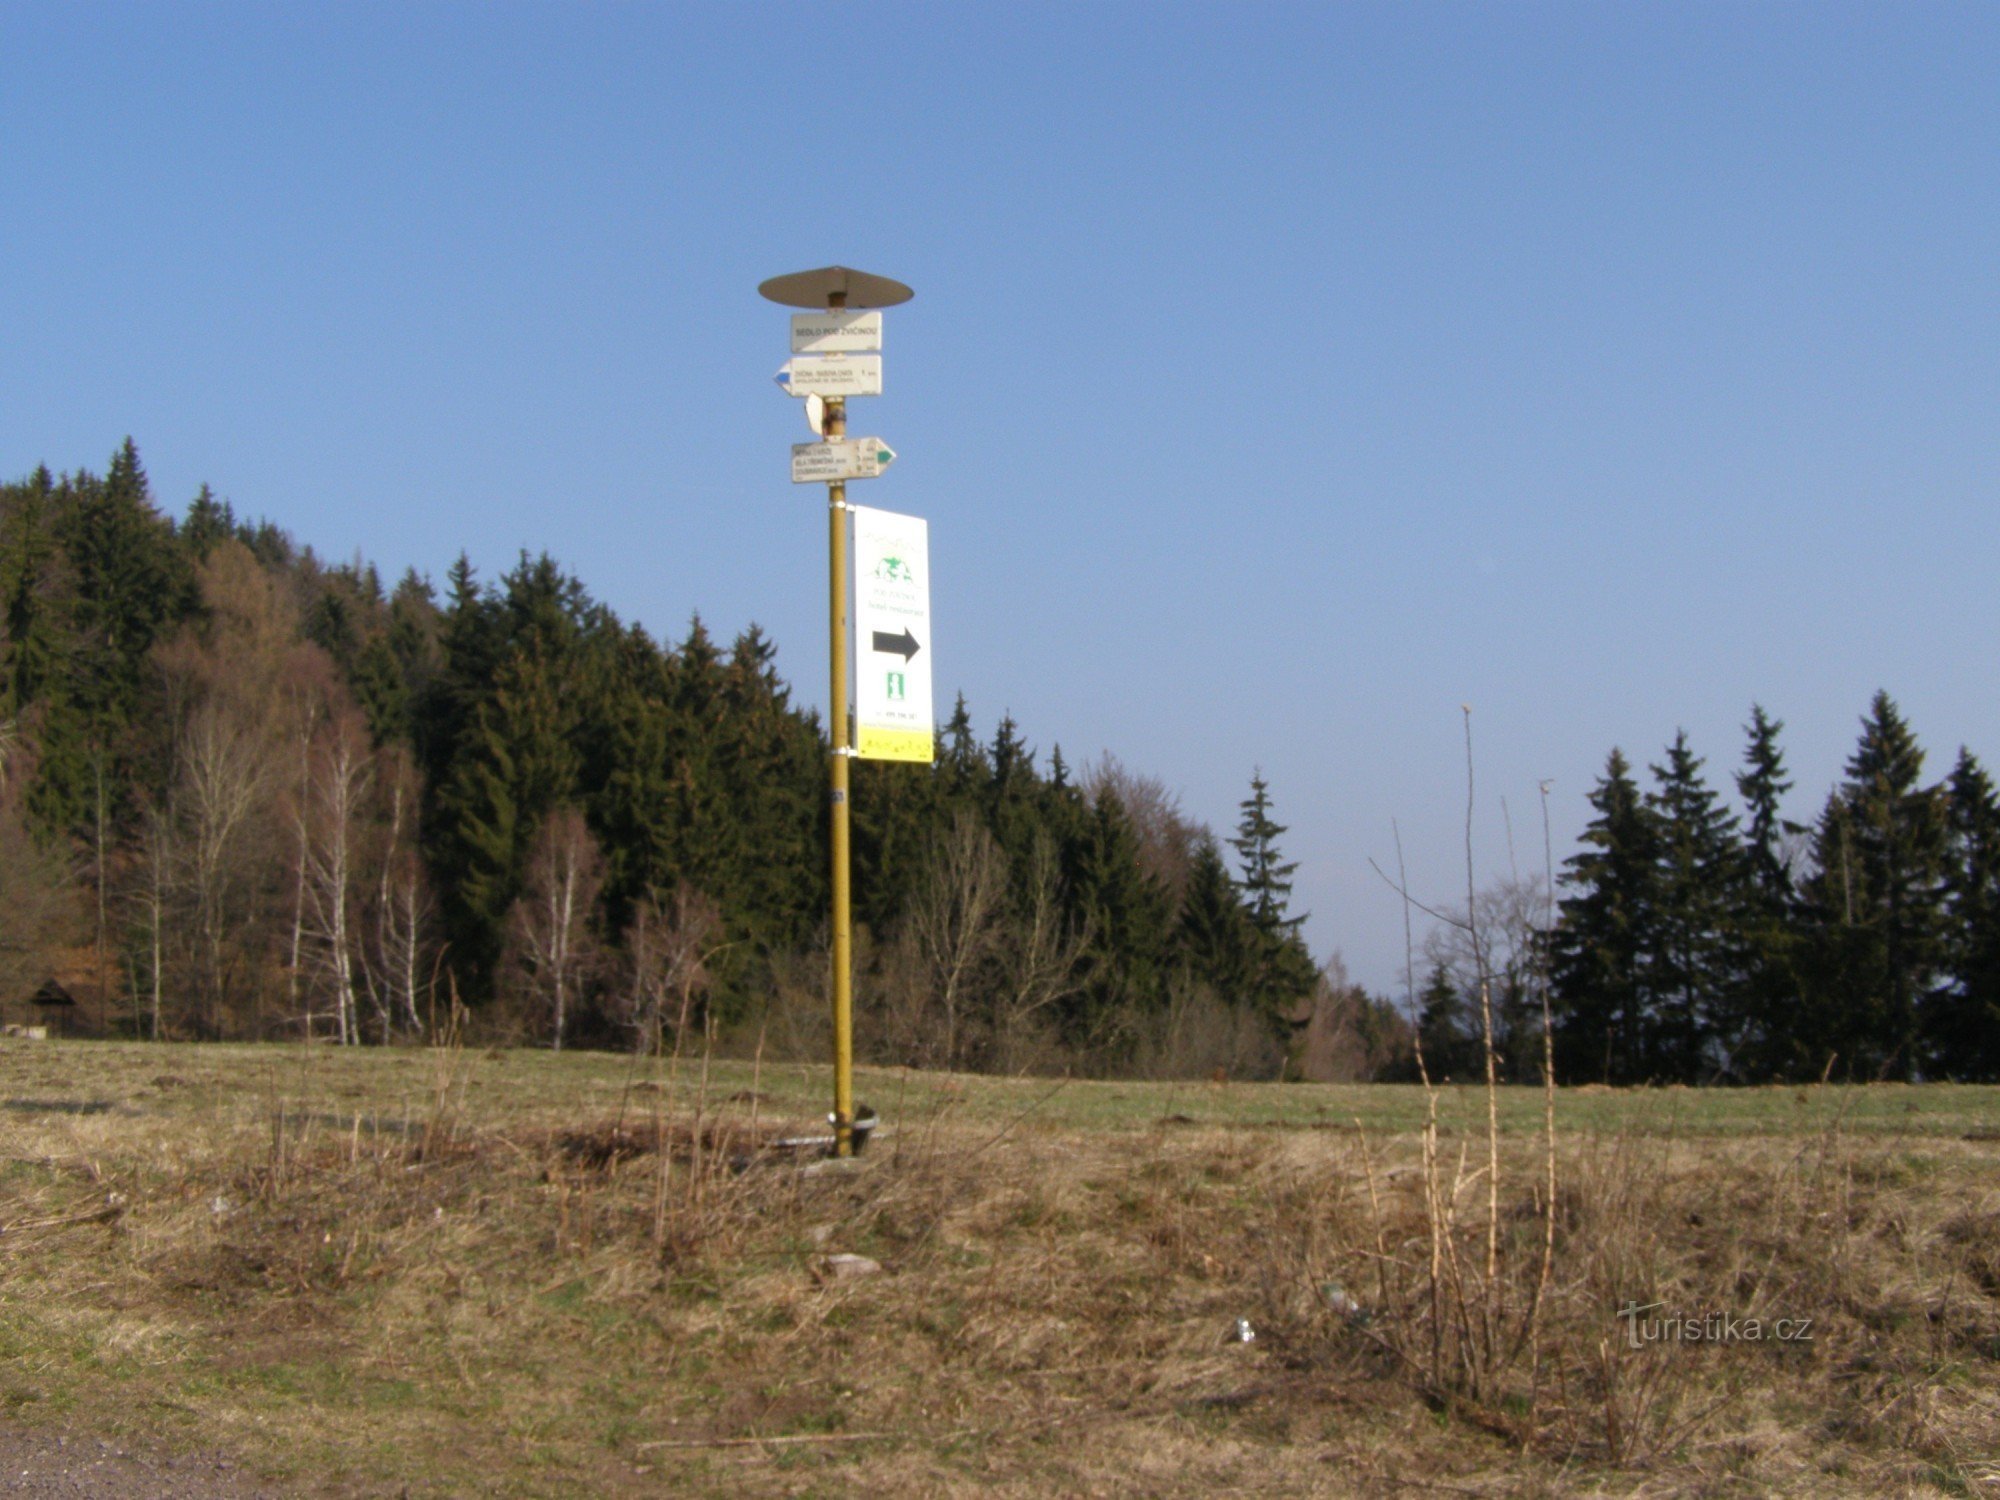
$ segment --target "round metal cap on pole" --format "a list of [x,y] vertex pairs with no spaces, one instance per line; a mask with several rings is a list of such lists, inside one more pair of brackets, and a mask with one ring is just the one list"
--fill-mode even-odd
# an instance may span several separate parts
[[911,288],[895,280],[837,265],[773,277],[761,283],[758,290],[767,299],[783,305],[812,309],[868,309],[892,307],[908,301],[915,295]]

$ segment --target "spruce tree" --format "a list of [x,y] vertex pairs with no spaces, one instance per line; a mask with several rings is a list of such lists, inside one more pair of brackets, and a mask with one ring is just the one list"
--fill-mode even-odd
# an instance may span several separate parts
[[942,732],[940,751],[935,770],[945,801],[954,808],[969,804],[989,781],[990,768],[984,751],[976,737],[964,695],[960,693],[956,697],[952,714]]
[[634,625],[623,632],[619,644],[618,690],[610,702],[605,751],[611,767],[595,799],[595,820],[604,830],[605,881],[603,894],[609,931],[623,931],[633,912],[650,893],[670,891],[673,884],[666,851],[667,832],[662,814],[668,795],[667,728],[664,703],[666,671],[656,647],[644,630]]
[[[1071,778],[1058,746],[1052,749],[1049,778],[1037,784],[1034,795],[1036,826],[1050,848],[1057,852],[1063,870],[1067,872],[1073,863],[1074,853],[1086,839],[1092,814],[1079,786]],[[1062,882],[1065,922],[1070,930],[1079,928],[1085,917],[1078,892],[1066,880]]]
[[673,657],[668,698],[671,777],[667,811],[671,834],[671,859],[676,875],[721,904],[726,918],[737,916],[732,898],[749,856],[744,830],[732,812],[724,763],[729,751],[718,732],[727,711],[728,682],[724,659],[698,615]]
[[12,719],[40,700],[60,678],[62,644],[69,629],[64,616],[63,556],[56,532],[56,484],[44,466],[24,483],[0,488],[0,720]]
[[1004,855],[1018,885],[1025,874],[1037,838],[1040,782],[1034,767],[1034,751],[1025,743],[1010,712],[1003,715],[985,755],[987,778],[979,794],[980,814]]
[[1942,788],[1921,786],[1923,754],[1887,692],[1876,693],[1858,744],[1814,834],[1814,873],[1805,886],[1812,928],[1810,965],[1817,982],[1815,1022],[1823,1028],[1813,1050],[1842,1058],[1851,1076],[1915,1077],[1924,1062],[1919,1018],[1924,999],[1936,982],[1943,955],[1943,881],[1946,831]]
[[1083,1042],[1102,1036],[1125,1015],[1156,1007],[1164,999],[1164,979],[1160,966],[1171,925],[1165,894],[1141,866],[1137,837],[1119,798],[1109,787],[1100,788],[1072,845],[1063,852],[1064,876],[1080,918],[1077,927],[1092,932],[1093,983],[1079,993],[1061,1018],[1074,1041]]
[[505,914],[519,893],[529,842],[573,785],[574,757],[565,733],[558,685],[540,662],[519,656],[508,661],[490,699],[480,707],[463,753],[454,763],[439,799],[440,844],[436,862],[445,886],[445,912],[455,954],[466,962],[461,977],[476,987],[486,982],[499,955]]
[[1479,1069],[1480,1051],[1466,1000],[1458,991],[1444,962],[1435,962],[1418,1000],[1419,1012],[1417,1031],[1425,1073],[1432,1083],[1472,1079]]
[[1552,947],[1552,1002],[1557,1070],[1566,1081],[1633,1082],[1651,1078],[1657,1065],[1651,1027],[1651,941],[1658,896],[1659,836],[1654,815],[1645,805],[1622,752],[1614,747],[1589,801],[1596,814],[1580,836],[1585,848],[1566,862],[1560,881],[1575,893],[1562,899]]
[[1654,822],[1660,859],[1649,939],[1655,1077],[1692,1084],[1731,1069],[1744,1033],[1745,944],[1741,926],[1746,879],[1735,816],[1719,805],[1700,773],[1702,764],[1680,732],[1669,747],[1666,764],[1651,766],[1657,788],[1645,798]]
[[495,601],[479,583],[468,557],[462,553],[447,572],[447,603],[436,625],[436,668],[420,686],[413,706],[416,752],[433,806],[474,727],[479,709],[491,692],[505,645]]
[[[925,853],[949,824],[942,812],[942,792],[935,763],[928,769],[890,762],[857,759],[850,770],[850,828],[854,919],[880,933],[887,932],[907,908],[922,873]],[[824,872],[831,819],[826,811],[824,735],[812,780],[816,802],[817,861]],[[814,911],[815,922],[824,915],[824,902]]]
[[1052,747],[1048,783],[1054,790],[1063,790],[1071,784],[1067,764],[1062,754],[1059,743]]
[[218,542],[236,536],[238,528],[233,509],[227,501],[218,500],[205,482],[189,506],[179,530],[180,541],[197,560],[205,560]]
[[1763,1078],[1788,1069],[1796,1059],[1800,993],[1798,978],[1798,897],[1789,856],[1789,843],[1806,830],[1783,816],[1782,801],[1793,784],[1786,771],[1778,738],[1784,722],[1770,718],[1760,705],[1753,705],[1751,722],[1745,726],[1744,768],[1735,780],[1745,808],[1744,845],[1746,884],[1739,897],[1739,924],[1746,947],[1740,1014],[1732,1030],[1737,1036],[1733,1070],[1738,1078]]
[[735,899],[743,934],[759,952],[804,943],[825,907],[828,876],[819,771],[825,762],[816,736],[789,710],[789,690],[776,674],[774,644],[753,624],[734,641],[724,673],[722,740],[719,762],[724,798],[740,828],[738,869],[718,894]]
[[39,825],[102,846],[107,828],[118,823],[130,796],[133,745],[130,730],[141,695],[143,663],[154,642],[194,608],[190,573],[175,549],[168,524],[154,509],[146,476],[131,438],[126,439],[103,481],[81,474],[71,483],[58,534],[68,566],[72,595],[62,678],[49,692],[50,710],[43,730],[38,781],[29,803]]
[[408,738],[410,713],[408,683],[386,632],[371,637],[359,651],[347,675],[348,684],[367,721],[371,735],[378,745]]
[[1017,724],[1010,713],[1004,713],[997,727],[993,743],[987,752],[990,774],[989,787],[996,801],[1002,801],[1025,792],[1035,782],[1034,753],[1021,738]]
[[1308,913],[1288,914],[1296,861],[1283,861],[1277,840],[1288,828],[1273,821],[1269,789],[1259,768],[1253,771],[1250,794],[1239,806],[1241,814],[1235,837],[1229,840],[1239,859],[1238,887],[1255,937],[1246,996],[1277,1024],[1296,1002],[1311,994],[1317,976],[1314,963],[1299,933]]
[[1250,995],[1257,979],[1258,935],[1213,835],[1205,831],[1196,844],[1186,892],[1174,929],[1174,953],[1193,979],[1210,987],[1225,1003],[1238,1003]]
[[1229,841],[1239,856],[1239,884],[1257,930],[1274,938],[1297,931],[1309,914],[1286,915],[1296,863],[1281,860],[1276,839],[1288,830],[1271,819],[1269,788],[1258,769],[1253,772],[1250,795],[1239,806],[1241,815],[1235,837]]
[[1949,843],[1944,888],[1946,926],[1942,949],[1946,976],[1927,1008],[1925,1027],[1929,1074],[1969,1081],[2000,1081],[2000,798],[1991,779],[1968,750],[1962,748],[1948,784]]
[[1746,769],[1736,776],[1736,785],[1748,815],[1743,834],[1751,877],[1766,901],[1779,910],[1789,904],[1794,892],[1785,841],[1805,831],[1800,826],[1783,818],[1782,800],[1793,784],[1785,769],[1778,737],[1784,727],[1783,721],[1771,719],[1760,705],[1753,704],[1751,724],[1744,726],[1748,740],[1743,757]]

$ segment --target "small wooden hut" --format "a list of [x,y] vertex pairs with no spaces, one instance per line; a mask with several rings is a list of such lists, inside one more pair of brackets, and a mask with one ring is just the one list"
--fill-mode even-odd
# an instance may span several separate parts
[[37,989],[30,1001],[35,1024],[45,1029],[47,1035],[66,1035],[70,1029],[71,1019],[76,1014],[77,1002],[68,988],[52,975]]

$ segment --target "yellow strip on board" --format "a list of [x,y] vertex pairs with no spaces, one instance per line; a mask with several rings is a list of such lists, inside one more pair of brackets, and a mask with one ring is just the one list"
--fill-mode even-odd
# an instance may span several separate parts
[[934,758],[934,733],[929,730],[902,730],[864,726],[859,729],[856,753],[860,758],[896,761],[930,763]]

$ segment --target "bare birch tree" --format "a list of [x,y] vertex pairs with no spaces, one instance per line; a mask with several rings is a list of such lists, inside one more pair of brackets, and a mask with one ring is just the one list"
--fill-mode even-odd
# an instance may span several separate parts
[[333,1007],[335,1036],[345,1046],[361,1042],[357,942],[354,919],[357,894],[357,870],[362,814],[373,779],[373,765],[366,730],[358,715],[349,711],[324,720],[311,741],[302,796],[294,812],[298,842],[302,921],[297,930],[306,940]]
[[[159,805],[149,801],[141,807],[132,903],[136,910],[147,961],[145,995],[150,1037],[156,1041],[164,1039],[164,1008],[169,924],[168,901],[176,883],[174,867],[177,851],[174,811],[171,802]],[[135,979],[135,1007],[138,986]]]
[[553,1050],[560,1051],[575,1007],[596,957],[587,922],[601,883],[602,858],[580,812],[563,807],[551,815],[535,839],[526,872],[526,889],[510,913],[510,937],[516,963],[534,1003],[550,1024]]
[[[205,614],[154,651],[172,759],[172,860],[162,867],[172,873],[175,885],[153,911],[187,930],[189,1013],[197,1032],[216,1036],[224,1030],[238,1001],[247,1002],[254,1032],[273,971],[271,908],[288,887],[283,877],[286,855],[278,797],[285,779],[279,770],[304,703],[323,701],[337,675],[324,654],[296,639],[296,611],[247,549],[231,540],[218,545],[197,573]],[[326,685],[311,695],[298,691],[305,681]]]
[[383,1041],[389,1041],[399,1026],[412,1036],[421,1036],[425,1029],[418,1006],[419,980],[425,931],[431,914],[431,903],[415,841],[418,776],[406,753],[397,748],[379,752],[380,780],[385,789],[378,798],[386,803],[386,817],[375,852],[376,884],[369,915],[370,939],[362,948],[364,981]]
[[192,900],[196,947],[194,1011],[198,1027],[209,1036],[221,1034],[233,984],[233,938],[247,876],[236,856],[268,787],[269,767],[261,737],[217,702],[199,706],[178,738],[179,804],[186,821],[186,872]]
[[306,981],[307,879],[306,821],[303,811],[310,801],[309,789],[312,777],[313,743],[318,717],[316,705],[301,702],[293,731],[296,765],[294,784],[291,789],[293,815],[290,820],[293,839],[292,893],[293,903],[288,947],[286,1015],[300,1018],[309,1039],[312,1033],[312,1019],[305,997],[304,986]]

